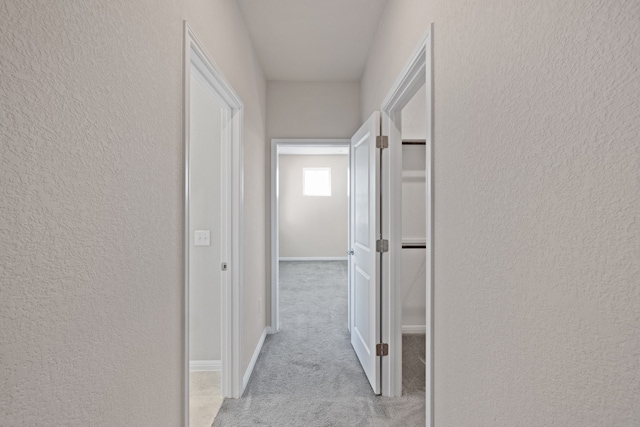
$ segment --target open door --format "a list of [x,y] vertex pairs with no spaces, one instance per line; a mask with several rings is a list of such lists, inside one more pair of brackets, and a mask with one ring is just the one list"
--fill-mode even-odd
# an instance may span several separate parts
[[349,221],[350,225],[350,258],[349,262],[351,309],[351,342],[374,392],[379,395],[381,391],[381,367],[380,358],[377,354],[377,346],[380,341],[380,264],[380,255],[377,251],[377,241],[380,237],[380,150],[376,148],[377,138],[380,134],[380,112],[375,112],[362,126],[351,139],[351,155],[350,159],[351,179],[350,183],[351,205]]

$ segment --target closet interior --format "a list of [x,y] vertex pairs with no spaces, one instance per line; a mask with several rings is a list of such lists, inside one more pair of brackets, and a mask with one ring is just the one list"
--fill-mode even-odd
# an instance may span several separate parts
[[402,263],[402,298],[403,394],[411,394],[425,389],[425,343],[426,321],[426,152],[426,91],[424,85],[402,111]]

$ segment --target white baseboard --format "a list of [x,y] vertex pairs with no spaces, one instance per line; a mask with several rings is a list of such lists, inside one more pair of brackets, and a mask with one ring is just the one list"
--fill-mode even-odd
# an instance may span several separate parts
[[402,333],[405,334],[425,334],[426,332],[426,325],[402,325]]
[[193,360],[189,362],[189,369],[191,372],[198,371],[211,371],[222,372],[222,364],[221,360]]
[[279,257],[279,261],[347,261],[348,257]]
[[271,326],[267,326],[266,329],[267,334],[275,334],[278,332]]
[[253,371],[257,360],[260,353],[266,337],[267,333],[267,327],[265,327],[262,334],[256,347],[253,355],[245,373],[243,377],[243,389],[241,394],[244,393],[244,389],[245,389],[248,383]]

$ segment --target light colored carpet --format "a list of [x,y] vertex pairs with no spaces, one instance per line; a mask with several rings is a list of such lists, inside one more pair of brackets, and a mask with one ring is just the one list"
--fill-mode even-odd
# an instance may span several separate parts
[[403,395],[410,395],[421,394],[423,397],[425,393],[425,376],[426,372],[425,357],[426,345],[425,338],[425,334],[409,334],[402,337],[403,347],[403,366],[402,373]]
[[225,399],[213,424],[216,427],[241,426],[425,426],[424,369],[422,375],[422,387],[411,387],[408,393],[399,398],[385,398],[374,395],[351,346],[347,329],[347,262],[333,261],[329,262],[280,262],[280,287],[281,329],[278,334],[268,336],[249,383],[243,397],[239,399]]

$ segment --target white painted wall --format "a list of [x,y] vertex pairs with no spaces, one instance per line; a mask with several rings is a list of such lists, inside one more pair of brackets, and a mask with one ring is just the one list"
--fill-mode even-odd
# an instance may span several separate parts
[[[189,297],[189,348],[189,360],[221,360],[221,208],[221,157],[222,107],[212,96],[209,89],[198,79],[191,76],[190,117],[190,193],[189,202],[190,210]],[[210,230],[210,246],[195,246],[195,230]]]
[[350,138],[359,127],[360,105],[360,88],[358,82],[292,82],[270,81],[267,85],[267,133],[270,138]]
[[[280,257],[339,257],[346,258],[348,247],[348,155],[279,155],[279,162],[279,231]],[[303,196],[303,168],[316,168],[314,167],[331,168],[331,196]]]
[[529,2],[438,0],[428,2],[397,0],[388,2],[362,82],[362,118],[378,107],[429,23],[435,21],[435,151],[435,391],[435,426],[632,426],[640,424],[640,319],[638,315],[640,272],[640,157],[639,130],[640,56],[640,8],[636,0],[563,2],[548,0]]
[[[6,0],[0,3],[0,55],[2,59],[0,130],[0,354],[0,424],[14,426],[179,426],[183,419],[183,241],[184,153],[182,135],[183,109],[183,19],[187,19],[245,104],[245,182],[246,216],[245,290],[250,299],[264,294],[265,282],[265,151],[265,107],[266,85],[235,1],[141,1],[79,2],[75,1],[33,2]],[[264,315],[246,309],[244,350],[250,356],[264,327]]]
[[401,113],[402,131],[402,138],[407,139],[422,140],[426,139],[427,132],[426,125],[426,87],[423,85],[416,94],[403,109]]

